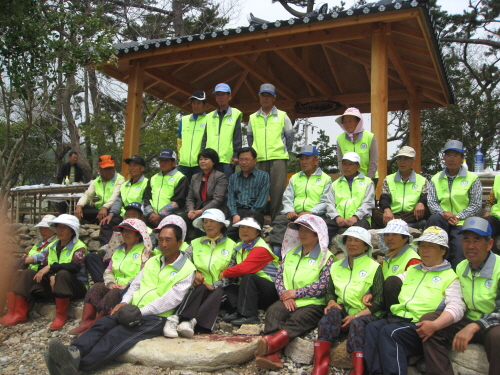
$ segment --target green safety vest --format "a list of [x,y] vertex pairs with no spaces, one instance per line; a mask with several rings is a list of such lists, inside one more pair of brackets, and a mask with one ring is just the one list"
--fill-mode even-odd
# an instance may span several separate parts
[[[48,264],[51,265],[55,263],[63,264],[64,263],[71,263],[74,253],[79,249],[84,247],[86,255],[88,253],[87,249],[87,245],[79,239],[75,243],[73,238],[61,251],[58,258],[57,251],[57,245],[60,240],[56,240],[50,244],[48,256]],[[76,277],[79,280],[88,288],[88,281],[87,272],[85,266],[82,266]]]
[[335,293],[338,297],[336,302],[344,307],[349,315],[354,315],[358,313],[366,307],[362,302],[362,298],[370,289],[373,284],[373,280],[378,268],[380,267],[379,263],[374,260],[366,253],[353,259],[353,268],[349,268],[348,257],[338,260],[332,265],[330,274],[334,287]]
[[[310,285],[318,281],[322,270],[322,268],[318,268],[318,264],[321,260],[321,251],[318,245],[312,251],[303,257],[302,256],[302,245],[299,245],[287,253],[284,260],[283,271],[283,282],[286,290],[297,289]],[[309,305],[326,305],[325,293],[321,296],[301,298],[297,298],[295,302],[298,307]],[[333,255],[329,252],[327,252],[327,258]]]
[[120,188],[120,194],[122,201],[121,216],[124,217],[125,213],[125,207],[129,204],[135,202],[142,203],[143,199],[144,192],[147,186],[148,178],[143,176],[143,179],[132,184],[130,180],[122,184]]
[[[279,267],[278,257],[272,252],[268,244],[260,237],[254,246],[255,247],[263,247],[273,256],[273,260],[270,262],[260,270],[254,274],[269,281],[274,282],[275,280],[277,271]],[[237,243],[235,248],[236,252],[236,260],[237,264],[242,263],[247,257],[252,250],[248,251],[241,248],[242,242]]]
[[384,279],[386,279],[390,276],[395,276],[405,272],[408,262],[413,259],[420,259],[420,257],[409,245],[405,245],[401,251],[394,257],[390,259],[384,259],[382,264],[382,268]]
[[493,312],[495,308],[495,301],[498,290],[498,284],[500,280],[500,256],[490,253],[489,258],[478,276],[473,277],[470,263],[465,259],[457,265],[456,272],[460,282],[464,300],[467,306],[466,317],[472,320],[479,320],[484,314],[488,314]]
[[[39,250],[38,248],[40,247],[43,241],[41,241],[34,245],[30,250],[28,254],[28,257],[32,257],[37,254],[38,254],[48,248],[53,245],[52,244],[58,240],[57,237],[51,242],[48,242],[45,247]],[[34,271],[38,271],[39,264],[30,264],[27,268],[34,270]]]
[[179,182],[184,176],[182,173],[174,169],[175,171],[174,175],[168,174],[162,174],[161,172],[153,176],[150,181],[151,191],[152,197],[150,201],[152,207],[155,213],[158,213],[158,211],[171,202],[171,199],[174,194],[175,189]]
[[256,150],[258,156],[256,160],[261,161],[280,159],[289,159],[288,153],[285,146],[282,136],[285,123],[286,112],[277,109],[277,114],[269,113],[267,120],[262,114],[258,115],[259,112],[250,115],[250,122],[254,139],[252,147]]
[[[195,267],[185,254],[182,255],[184,256],[177,261],[180,268],[174,267],[172,263],[161,268],[161,255],[149,259],[146,263],[143,269],[142,277],[139,288],[133,295],[131,304],[141,308],[149,304],[166,293],[178,282],[184,279],[196,271]],[[175,308],[170,310],[156,315],[164,317],[170,316],[174,312]]]
[[391,211],[394,213],[412,212],[419,201],[422,190],[425,185],[426,179],[422,175],[415,173],[416,179],[415,183],[412,183],[408,180],[405,184],[401,181],[395,181],[396,173],[387,176],[386,180],[391,194]]
[[[448,188],[448,178],[444,172],[439,172],[431,178],[435,187],[438,200],[442,209],[454,213],[452,214],[457,214],[467,208],[469,204],[469,197],[468,193],[473,183],[478,177],[478,176],[471,172],[467,171],[467,175],[463,177],[457,175],[453,181],[451,189]],[[465,220],[460,220],[457,225],[463,225]]]
[[[185,251],[189,246],[190,245],[185,242],[183,242],[180,247],[179,250],[183,252],[185,252]],[[152,252],[152,256],[162,255],[161,251],[157,246]]]
[[112,269],[115,279],[115,283],[121,285],[126,285],[140,272],[142,263],[142,253],[144,249],[144,243],[141,242],[136,245],[126,253],[124,248],[121,246],[113,253],[112,260]]
[[190,167],[198,166],[198,156],[201,150],[202,142],[206,128],[206,114],[198,115],[196,120],[194,120],[193,115],[187,115],[182,117],[182,129],[181,133],[182,145],[179,151],[180,154],[179,165]]
[[[357,142],[353,142],[347,139],[345,132],[337,136],[337,143],[340,148],[343,156],[348,152],[354,152],[359,155],[361,160],[360,165],[360,171],[365,175],[367,175],[370,162],[370,150],[372,141],[374,137],[374,134],[364,129],[358,136]],[[378,171],[376,171],[375,178],[378,178]],[[360,139],[359,137],[361,133],[362,135]]]
[[209,244],[200,242],[201,238],[192,240],[191,245],[193,249],[193,262],[198,271],[201,272],[208,284],[213,284],[220,279],[219,278],[220,273],[227,268],[229,264],[234,251],[235,243],[232,239],[227,238],[216,245],[212,251]]
[[100,199],[95,202],[95,207],[100,210],[107,201],[108,201],[112,194],[116,183],[125,178],[120,174],[115,172],[115,176],[110,180],[105,183],[102,181],[102,177],[98,176],[94,181],[95,194]]
[[[351,218],[356,212],[361,205],[365,197],[368,186],[373,183],[371,179],[361,174],[360,174],[353,179],[351,187],[349,185],[345,177],[343,176],[335,181],[333,183],[333,187],[335,198],[336,209],[342,218],[347,219]],[[365,219],[371,223],[371,217]]]
[[219,118],[217,110],[210,113],[206,116],[207,124],[207,135],[206,148],[212,148],[217,152],[221,163],[230,164],[234,153],[233,136],[235,127],[237,120],[241,118],[242,112],[237,109],[232,107],[227,107],[231,109],[231,115],[226,114],[223,119],[219,130]]
[[444,305],[445,291],[453,281],[457,279],[457,276],[449,264],[445,270],[424,271],[423,266],[420,264],[408,268],[407,273],[398,297],[399,303],[391,306],[391,312],[396,315],[406,318],[411,318],[413,322],[418,322],[421,316],[427,313],[434,312],[441,306]]
[[299,172],[293,175],[290,180],[294,191],[294,208],[295,212],[307,212],[314,208],[320,201],[321,195],[323,194],[326,184],[332,180],[329,176],[318,168],[321,174],[316,174],[316,172],[309,177],[308,179],[304,172]]
[[498,202],[492,206],[490,214],[495,217],[496,217],[500,219],[500,175],[496,175],[494,181],[493,188],[495,198]]

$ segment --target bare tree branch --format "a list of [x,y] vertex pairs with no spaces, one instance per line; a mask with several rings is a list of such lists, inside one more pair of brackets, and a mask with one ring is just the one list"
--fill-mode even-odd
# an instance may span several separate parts
[[474,44],[485,45],[496,49],[500,49],[500,42],[498,41],[491,40],[487,39],[475,39],[459,38],[455,38],[447,37],[445,38],[441,38],[440,41],[443,42],[452,42],[459,43]]

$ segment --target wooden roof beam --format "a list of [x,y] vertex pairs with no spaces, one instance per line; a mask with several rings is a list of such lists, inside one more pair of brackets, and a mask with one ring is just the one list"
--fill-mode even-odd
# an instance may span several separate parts
[[444,107],[445,107],[449,106],[449,102],[448,104],[445,99],[436,93],[432,91],[425,88],[422,90],[423,96],[424,96],[430,99]]
[[396,49],[390,38],[388,38],[387,42],[388,56],[398,74],[403,82],[403,83],[410,93],[411,96],[414,97],[416,96],[416,89],[411,77],[408,73],[408,71],[405,66],[396,50]]
[[331,71],[340,93],[342,94],[345,93],[345,89],[343,85],[337,68],[329,52],[324,45],[320,46],[322,47],[324,54],[326,58]]
[[[232,87],[232,91],[233,95],[236,95],[240,88],[243,83],[247,77],[249,72],[248,70],[244,69],[233,88]],[[260,54],[261,53],[255,53],[251,58],[254,64],[258,58]],[[232,61],[230,60],[228,59],[228,61]]]
[[391,29],[394,32],[416,40],[421,42],[425,42],[425,38],[420,31],[420,30],[407,27],[402,25],[398,23],[393,23]]
[[204,69],[202,73],[196,76],[191,80],[187,83],[191,84],[204,78],[212,74],[219,69],[230,63],[232,61],[229,59],[224,59],[223,61],[217,60],[214,64],[210,65]]

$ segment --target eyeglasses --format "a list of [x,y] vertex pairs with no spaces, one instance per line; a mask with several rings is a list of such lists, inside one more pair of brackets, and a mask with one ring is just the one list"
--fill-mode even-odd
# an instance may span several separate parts
[[244,158],[246,159],[239,158],[238,161],[242,163],[248,163],[256,159],[254,158]]
[[399,161],[403,161],[405,162],[414,160],[413,158],[405,157],[397,157],[396,160]]

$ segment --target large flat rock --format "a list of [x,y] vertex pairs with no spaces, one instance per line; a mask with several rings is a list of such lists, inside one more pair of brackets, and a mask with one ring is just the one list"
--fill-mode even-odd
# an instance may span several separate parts
[[259,336],[245,337],[237,336],[215,335],[196,335],[191,339],[185,339],[181,338],[175,339],[159,337],[142,341],[118,358],[119,361],[126,362],[139,362],[151,366],[159,366],[164,368],[179,369],[188,369],[196,371],[213,371],[239,365],[254,359],[254,353]]

